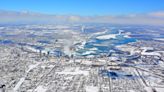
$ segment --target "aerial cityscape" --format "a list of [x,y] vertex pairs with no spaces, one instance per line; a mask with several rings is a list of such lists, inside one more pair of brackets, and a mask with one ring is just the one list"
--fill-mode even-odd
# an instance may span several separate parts
[[[103,4],[98,0],[92,0],[87,2],[87,0],[78,0],[80,1],[72,0],[68,1],[64,0],[59,1],[55,0],[54,1],[50,0],[45,1],[43,0],[25,0],[19,1],[2,0],[0,3],[0,92],[164,92],[164,7],[161,3],[164,1],[160,0],[153,1],[151,2],[147,0],[140,1],[136,0],[133,2],[129,0],[125,0],[125,2],[110,0],[112,1],[103,0]],[[132,3],[140,4],[141,9],[130,6]],[[115,7],[116,3],[121,6],[114,9],[110,9]],[[155,4],[158,4],[158,6],[151,7]],[[48,6],[44,8],[42,5]],[[108,6],[113,3],[114,5]],[[82,6],[86,4],[86,7]],[[87,6],[87,5],[91,4],[91,6]],[[146,4],[147,8],[144,8]],[[99,9],[101,6],[102,10]],[[125,8],[120,8],[125,6]],[[125,11],[124,9],[129,9]]]

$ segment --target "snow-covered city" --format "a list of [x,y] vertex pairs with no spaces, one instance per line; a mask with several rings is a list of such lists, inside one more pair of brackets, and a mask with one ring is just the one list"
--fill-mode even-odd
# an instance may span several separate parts
[[[0,84],[2,92],[164,92],[164,42],[163,37],[164,31],[157,31],[159,30],[163,30],[163,28],[152,27],[147,29],[147,27],[139,26],[132,27],[128,26],[92,25],[33,25],[7,26],[0,26]],[[132,31],[135,29],[143,31]],[[152,31],[147,34],[147,30]]]
[[164,0],[0,0],[0,92],[164,92]]

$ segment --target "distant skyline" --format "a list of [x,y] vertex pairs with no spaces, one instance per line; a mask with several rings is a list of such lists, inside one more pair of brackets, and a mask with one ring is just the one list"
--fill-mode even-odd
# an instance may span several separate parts
[[29,11],[42,13],[49,14],[68,15],[77,15],[86,16],[90,16],[101,15],[99,16],[108,15],[122,15],[135,14],[139,14],[153,12],[160,11],[164,11],[164,0],[1,0],[0,3],[0,9],[3,10],[22,11]]
[[164,25],[164,0],[0,0],[0,22],[1,24],[16,23],[47,23],[51,24],[56,23],[102,23],[123,24],[131,24],[152,25]]

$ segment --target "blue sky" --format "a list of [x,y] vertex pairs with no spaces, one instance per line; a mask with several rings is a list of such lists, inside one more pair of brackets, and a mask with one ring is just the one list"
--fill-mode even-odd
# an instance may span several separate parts
[[159,11],[164,11],[164,0],[0,0],[0,9],[3,10],[23,11],[30,11],[43,13],[50,14],[59,14],[63,15],[67,14],[80,15],[84,15],[88,16],[93,15],[123,15],[141,13],[145,13]]
[[164,0],[0,0],[0,23],[99,23],[128,24],[132,24],[151,25],[163,25],[164,23]]

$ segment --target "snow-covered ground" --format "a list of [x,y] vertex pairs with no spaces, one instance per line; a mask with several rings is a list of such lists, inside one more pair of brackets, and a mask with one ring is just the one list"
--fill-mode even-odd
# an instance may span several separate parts
[[40,63],[37,63],[33,65],[29,65],[29,69],[25,72],[27,73],[31,70],[37,67]]
[[109,34],[107,35],[97,36],[96,38],[101,40],[110,39],[116,39],[117,34]]
[[143,55],[154,56],[161,56],[161,54],[155,51],[151,52],[145,52],[150,49],[151,50],[153,50],[153,48],[149,47],[143,47],[141,48],[142,50],[141,54]]
[[86,86],[86,92],[99,92],[99,88],[95,86]]
[[76,75],[81,74],[87,76],[89,75],[89,71],[85,71],[79,70],[79,67],[78,67],[73,71],[66,70],[61,72],[55,72],[58,74],[63,74],[68,75],[68,74],[72,75]]
[[20,79],[16,85],[13,89],[14,92],[18,92],[17,91],[23,83],[24,82],[26,77],[31,70],[37,67],[40,63],[37,63],[33,65],[29,65],[29,69],[27,70],[25,75],[21,78]]
[[104,34],[109,31],[107,30],[105,30],[105,31],[93,33],[92,36]]
[[87,51],[81,54],[84,55],[89,55],[97,52],[93,51]]
[[154,40],[164,41],[164,38],[154,38]]
[[47,88],[42,86],[38,86],[35,90],[35,92],[46,92],[47,90]]
[[155,88],[157,92],[164,92],[164,88]]
[[17,92],[17,91],[20,87],[24,81],[25,79],[25,77],[22,77],[16,85],[13,90],[15,91],[13,92]]
[[119,50],[131,52],[129,53],[132,55],[135,53],[140,53],[142,51],[137,48],[138,47],[124,45],[119,45],[115,47],[119,49]]

